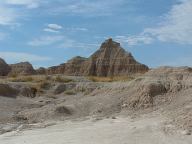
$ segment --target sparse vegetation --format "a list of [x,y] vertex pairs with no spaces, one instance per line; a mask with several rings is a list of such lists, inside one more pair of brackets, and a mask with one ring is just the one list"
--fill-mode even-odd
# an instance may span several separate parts
[[9,77],[14,78],[18,77],[18,74],[14,73],[10,74],[9,73]]
[[32,76],[18,76],[14,78],[13,76],[10,80],[12,82],[32,82],[34,80]]
[[88,79],[94,82],[107,82],[122,81],[129,81],[135,79],[134,77],[130,76],[122,76],[108,77],[103,77],[91,76],[89,77],[88,78]]
[[50,85],[50,83],[46,81],[43,81],[39,83],[39,88],[42,89],[49,89]]
[[72,82],[74,80],[67,78],[63,77],[59,75],[57,76],[56,76],[54,80],[55,82],[66,83]]

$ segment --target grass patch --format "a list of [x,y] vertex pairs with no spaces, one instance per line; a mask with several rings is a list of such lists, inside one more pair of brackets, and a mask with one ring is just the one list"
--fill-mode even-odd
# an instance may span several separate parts
[[108,82],[123,81],[130,81],[136,78],[129,76],[121,76],[107,77],[103,77],[91,76],[89,77],[88,78],[88,79],[94,82]]
[[65,78],[61,76],[56,76],[54,80],[55,82],[66,83],[73,82],[73,80],[68,78]]
[[9,80],[12,82],[32,82],[34,80],[33,77],[29,76],[18,76],[20,77],[15,77],[14,79],[13,77]]

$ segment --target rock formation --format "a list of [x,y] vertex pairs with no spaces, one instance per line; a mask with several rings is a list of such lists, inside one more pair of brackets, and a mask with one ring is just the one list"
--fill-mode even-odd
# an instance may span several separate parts
[[76,57],[75,57],[70,60],[65,64],[64,63],[65,67],[64,74],[68,75],[72,75],[71,74],[76,76],[80,75],[84,75],[84,70],[87,69],[82,66],[85,64],[87,63],[85,62],[89,59],[82,57],[78,56]]
[[8,64],[1,58],[0,59],[0,76],[5,76],[10,72],[10,68]]
[[41,75],[46,74],[46,68],[41,67],[37,69],[36,68],[36,73]]
[[105,76],[109,76],[126,75],[138,73],[143,73],[147,71],[148,71],[148,67],[144,65],[137,62],[134,58],[131,53],[126,52],[120,45],[120,43],[115,42],[111,39],[107,39],[104,43],[103,42],[99,50],[96,51],[89,59],[86,63],[86,66],[87,68],[85,72],[86,75]]
[[33,67],[29,62],[20,62],[22,63],[12,64],[10,65],[11,69],[11,72],[8,74],[12,75],[14,74],[25,75],[32,75],[36,73],[36,72]]
[[50,67],[46,70],[46,74],[51,74],[49,75],[54,74],[64,74],[65,66],[65,64],[62,64],[58,66],[54,66]]
[[48,74],[52,74],[61,73],[68,75],[72,75],[97,76],[123,76],[131,74],[139,73],[143,73],[147,71],[148,71],[148,67],[142,64],[141,64],[135,60],[131,53],[126,52],[120,45],[120,43],[115,42],[111,39],[109,39],[102,43],[102,44],[99,50],[98,50],[92,55],[88,58],[84,58],[79,56],[73,58],[66,63],[59,65],[60,66],[51,67],[47,70]]
[[3,59],[0,59],[0,76],[6,76],[9,72],[9,75],[19,74],[20,75],[46,74],[62,74],[76,76],[124,76],[133,74],[138,73],[143,73],[148,71],[148,67],[145,65],[141,64],[135,60],[131,53],[125,51],[120,45],[120,43],[114,42],[111,38],[102,43],[102,44],[99,50],[98,50],[92,55],[88,58],[86,58],[78,56],[73,58],[65,63],[62,64],[58,66],[54,66],[47,69],[43,68],[40,68],[35,71],[32,65],[28,62],[23,62],[15,64],[7,65]]

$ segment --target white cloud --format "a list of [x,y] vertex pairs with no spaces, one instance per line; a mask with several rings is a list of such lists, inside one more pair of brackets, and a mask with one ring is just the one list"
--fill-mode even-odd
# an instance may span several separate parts
[[5,1],[0,1],[0,25],[9,26],[18,25],[18,20],[24,16],[26,16],[28,14],[26,10],[21,8],[22,7],[17,7],[19,6],[23,6],[25,8],[29,9],[38,8],[40,4],[40,0],[3,0]]
[[14,10],[14,9],[3,7],[5,6],[0,6],[0,25],[12,25],[16,23],[17,22],[15,22],[18,17],[17,11],[16,13]]
[[4,59],[10,63],[16,62],[27,61],[33,62],[44,61],[48,61],[52,59],[53,58],[42,56],[36,55],[28,53],[16,52],[0,52],[0,57]]
[[52,29],[48,28],[44,28],[43,31],[48,32],[54,33],[58,33],[59,31]]
[[64,37],[60,35],[56,36],[43,36],[39,38],[37,38],[29,42],[28,41],[28,45],[33,46],[45,46],[50,45],[55,43],[60,42],[64,39]]
[[93,17],[94,16],[99,16],[110,15],[111,13],[115,13],[113,12],[119,8],[116,7],[120,7],[127,0],[99,0],[95,1],[87,0],[75,0],[71,1],[62,1],[62,3],[60,6],[51,8],[49,9],[49,13],[54,15],[63,14],[77,15]]
[[154,28],[148,28],[144,30],[144,34],[145,33],[151,34],[151,36],[156,38],[161,41],[166,42],[173,42],[183,44],[192,44],[192,0],[182,0],[180,4],[178,4],[174,5],[167,15],[164,16],[164,21],[159,24],[160,25]]
[[54,47],[57,48],[81,48],[82,50],[91,49],[99,46],[98,44],[90,43],[86,43],[78,42],[68,37],[60,35],[49,35],[45,36],[42,36],[38,38],[36,38],[33,40],[27,43],[29,44],[27,45],[39,47],[42,46],[48,46],[54,44]]
[[149,44],[153,42],[153,37],[152,39],[149,35],[141,34],[137,36],[116,36],[115,39],[120,42],[128,44],[130,46],[132,46],[140,44]]
[[55,24],[48,24],[48,28],[56,30],[59,30],[63,28],[61,25]]
[[65,39],[63,43],[59,45],[59,48],[77,48],[82,50],[95,49],[96,47],[100,47],[99,46],[98,44],[90,43],[85,43],[79,42],[69,39]]
[[64,28],[60,25],[56,24],[48,24],[46,28],[43,29],[43,31],[47,32],[56,33],[60,32],[61,28],[62,29]]
[[156,39],[163,42],[172,42],[182,44],[192,44],[192,0],[178,0],[181,2],[178,4],[174,5],[171,9],[167,14],[163,16],[161,23],[158,24],[158,26],[151,28],[147,28],[141,33],[137,35],[129,36],[116,36],[116,40],[120,41],[121,42],[126,43],[131,46],[132,46],[140,44],[149,44],[156,40]]
[[79,27],[73,27],[71,28],[67,28],[71,31],[88,31],[88,29],[87,28]]
[[19,5],[24,6],[30,9],[37,8],[39,7],[39,2],[41,1],[37,0],[6,0],[6,4],[13,5]]

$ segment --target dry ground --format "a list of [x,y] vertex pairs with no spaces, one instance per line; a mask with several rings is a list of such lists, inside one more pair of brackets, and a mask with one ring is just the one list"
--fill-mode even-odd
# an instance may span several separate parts
[[138,77],[121,81],[115,81],[103,82],[101,77],[93,82],[88,78],[82,77],[50,76],[36,76],[13,78],[5,78],[1,80],[0,89],[0,134],[1,132],[0,141],[3,144],[20,144],[25,143],[30,144],[59,143],[57,144],[70,143],[84,144],[88,143],[99,144],[111,144],[115,143],[130,144],[150,143],[171,144],[190,144],[192,140],[190,135],[192,130],[192,69],[187,67],[177,68],[163,67],[152,70],[145,74]]

